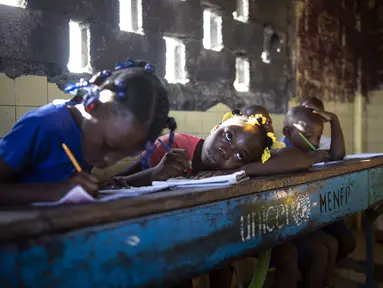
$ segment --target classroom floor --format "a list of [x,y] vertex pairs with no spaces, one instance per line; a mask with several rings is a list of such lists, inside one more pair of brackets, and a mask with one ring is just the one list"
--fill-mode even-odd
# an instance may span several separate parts
[[[354,233],[357,238],[357,248],[348,259],[339,265],[339,269],[337,269],[336,274],[333,278],[333,288],[352,288],[357,287],[365,281],[364,267],[365,265],[365,239],[363,231]],[[377,242],[374,247],[375,263],[375,287],[383,287],[383,244]]]
[[[339,264],[339,266],[336,270],[332,279],[331,288],[359,288],[360,284],[364,283],[365,279],[364,269],[365,263],[365,239],[363,230],[355,233],[357,240],[357,248],[348,259]],[[255,261],[252,257],[235,263],[237,274],[239,278],[238,282],[234,279],[231,288],[245,288],[251,279],[254,269]],[[375,261],[375,288],[383,288],[383,242],[381,243],[376,243],[374,247]],[[194,281],[194,288],[209,288],[209,281],[207,275],[203,275]],[[273,287],[273,279],[274,273],[269,273],[264,288]],[[243,286],[242,283],[246,283]]]

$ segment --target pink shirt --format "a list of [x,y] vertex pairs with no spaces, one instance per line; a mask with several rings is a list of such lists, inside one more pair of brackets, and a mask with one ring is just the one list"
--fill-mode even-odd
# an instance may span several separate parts
[[[175,133],[172,148],[175,149],[184,149],[187,153],[191,162],[193,159],[194,153],[198,143],[204,139],[187,134],[181,133]],[[161,145],[157,140],[155,143],[155,149],[152,154],[150,160],[150,166],[152,167],[156,166],[167,152],[167,149]],[[166,144],[168,145],[169,141],[169,133],[159,138]]]

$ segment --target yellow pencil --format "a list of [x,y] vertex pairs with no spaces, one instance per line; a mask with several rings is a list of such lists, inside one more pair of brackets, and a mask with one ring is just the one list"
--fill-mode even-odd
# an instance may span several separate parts
[[71,151],[67,146],[67,145],[63,143],[62,146],[68,157],[71,161],[77,172],[82,172],[82,168],[81,167],[75,158]]

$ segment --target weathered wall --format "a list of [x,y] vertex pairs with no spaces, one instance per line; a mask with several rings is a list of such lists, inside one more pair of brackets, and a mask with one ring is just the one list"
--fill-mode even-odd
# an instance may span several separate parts
[[303,97],[314,96],[328,101],[352,102],[357,88],[357,81],[358,61],[361,57],[360,44],[361,38],[360,8],[357,0],[343,0],[339,1],[325,0],[305,0],[297,2],[297,97]]
[[[255,102],[267,106],[272,112],[281,113],[286,111],[288,98],[295,95],[295,76],[292,53],[295,41],[294,15],[293,2],[289,0],[272,0],[250,1],[250,23],[244,23],[234,20],[232,14],[235,9],[235,1],[214,0],[206,1],[220,8],[223,19],[223,42],[225,48],[219,52],[204,49],[202,45],[203,33],[203,6],[199,0],[180,1],[176,0],[143,0],[143,27],[145,35],[141,35],[124,32],[119,30],[119,0],[67,0],[63,1],[41,0],[29,0],[25,9],[0,5],[0,71],[15,79],[21,75],[34,75],[47,76],[49,82],[59,83],[61,89],[65,83],[84,76],[68,73],[67,66],[69,58],[69,20],[83,21],[90,26],[90,46],[91,66],[96,71],[111,67],[117,62],[129,57],[146,59],[156,64],[159,76],[165,77],[165,47],[164,35],[182,37],[186,45],[186,66],[190,81],[187,85],[169,85],[171,108],[175,110],[195,110],[204,111],[218,103],[224,103],[232,108]],[[266,64],[261,61],[261,56],[263,41],[263,27],[265,23],[272,24],[285,44],[280,52],[271,64]],[[233,87],[235,76],[235,56],[237,52],[245,52],[251,61],[251,92],[239,93]]]

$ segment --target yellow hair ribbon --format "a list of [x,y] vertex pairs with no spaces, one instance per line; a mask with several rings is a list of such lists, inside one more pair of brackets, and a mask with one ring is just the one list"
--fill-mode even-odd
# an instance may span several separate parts
[[266,124],[267,120],[262,114],[255,114],[257,115],[252,115],[248,116],[248,119],[247,124],[254,126],[256,125],[259,126]]
[[[262,114],[249,115],[249,116],[241,114],[243,113],[236,114],[238,113],[234,114],[232,110],[231,112],[224,113],[221,124],[231,118],[236,117],[240,117],[241,121],[243,121],[243,124],[246,124],[252,126],[260,126],[266,124],[267,120]],[[221,125],[216,125],[211,131],[211,133],[215,132],[220,126]]]
[[257,119],[261,119],[261,123],[257,124],[259,125],[263,125],[266,124],[267,120],[262,114],[255,114],[253,117]]
[[267,136],[272,139],[272,142],[273,144],[277,142],[275,141],[277,141],[274,133],[273,132],[269,132],[268,131]]
[[[271,157],[271,153],[269,148],[267,147],[266,147],[261,157],[262,163],[264,163],[270,159]],[[267,136],[272,139],[273,146],[271,147],[273,147],[275,143],[277,143],[275,135],[273,132],[269,132],[268,131]]]
[[255,125],[259,126],[259,122],[258,122],[257,118],[253,117],[254,116],[249,116],[247,122],[248,125],[255,126]]
[[286,147],[285,143],[277,141],[274,143],[273,144],[271,148],[272,149],[274,150],[284,148]]
[[269,149],[269,148],[266,147],[264,150],[263,155],[262,153],[261,159],[262,163],[264,163],[270,159],[271,157],[271,153]]
[[229,119],[235,116],[234,115],[232,112],[227,112],[227,114],[226,112],[222,118],[222,122],[224,122]]

